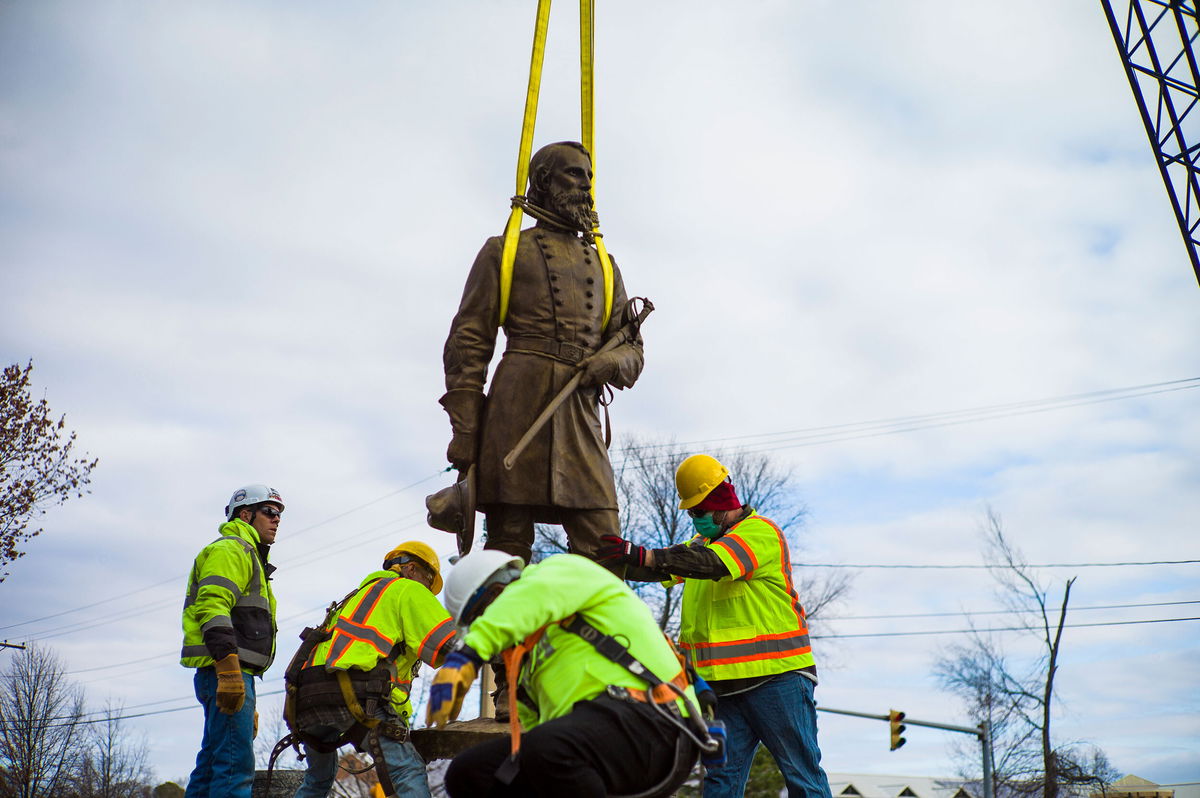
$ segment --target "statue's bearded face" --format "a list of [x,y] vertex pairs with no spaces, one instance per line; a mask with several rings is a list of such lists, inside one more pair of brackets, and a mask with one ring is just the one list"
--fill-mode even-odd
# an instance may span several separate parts
[[545,195],[549,210],[573,222],[583,229],[591,230],[597,224],[590,193],[592,173],[589,158],[583,153],[572,148],[562,147],[559,156],[549,170],[545,182]]

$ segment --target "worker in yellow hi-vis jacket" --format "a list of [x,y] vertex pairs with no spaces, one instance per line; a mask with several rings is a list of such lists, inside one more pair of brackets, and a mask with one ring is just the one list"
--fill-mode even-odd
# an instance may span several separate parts
[[253,676],[261,675],[274,660],[276,632],[275,601],[268,578],[275,567],[268,563],[268,553],[276,537],[284,505],[279,493],[266,485],[256,484],[237,489],[225,509],[226,522],[220,525],[221,537],[209,544],[197,555],[189,578],[182,619],[184,637],[180,664],[195,669],[194,684],[205,718],[201,748],[186,791],[187,798],[250,798],[254,774],[253,739],[258,729]]
[[687,510],[697,535],[690,543],[649,550],[616,536],[607,536],[599,557],[611,566],[626,566],[625,578],[640,581],[667,580],[684,584],[681,612],[680,647],[689,654],[693,665],[718,696],[716,717],[725,723],[728,737],[726,765],[707,768],[703,792],[704,798],[731,798],[742,794],[755,750],[761,741],[777,761],[787,784],[789,798],[831,798],[827,777],[820,765],[814,695],[817,678],[804,609],[793,587],[789,547],[783,532],[773,522],[740,502],[725,466],[709,455],[699,454],[685,459],[675,473],[681,509]]

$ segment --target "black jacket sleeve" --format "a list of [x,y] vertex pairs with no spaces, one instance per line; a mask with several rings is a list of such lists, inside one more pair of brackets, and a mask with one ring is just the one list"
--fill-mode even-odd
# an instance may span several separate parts
[[625,579],[633,581],[661,581],[677,575],[686,578],[709,579],[716,580],[730,575],[727,567],[714,552],[701,541],[697,540],[692,542],[653,550],[655,568],[627,568]]

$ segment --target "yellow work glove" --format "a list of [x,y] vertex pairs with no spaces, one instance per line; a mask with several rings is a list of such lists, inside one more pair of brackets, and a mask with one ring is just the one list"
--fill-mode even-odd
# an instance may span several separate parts
[[470,649],[466,647],[448,655],[443,666],[437,673],[431,685],[426,720],[427,725],[443,725],[456,719],[461,709],[465,694],[475,679],[479,665],[483,661]]
[[245,686],[238,657],[235,653],[213,663],[217,678],[216,705],[221,712],[227,714],[235,714],[240,711],[243,706],[245,698]]

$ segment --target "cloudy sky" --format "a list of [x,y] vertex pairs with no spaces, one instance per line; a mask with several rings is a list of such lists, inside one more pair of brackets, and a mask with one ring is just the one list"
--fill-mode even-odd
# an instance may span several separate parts
[[[1200,429],[1195,407],[1200,294],[1100,7],[1094,0],[657,3],[611,0],[597,9],[597,195],[604,231],[631,293],[652,298],[643,378],[611,407],[616,432],[765,451],[793,470],[810,515],[795,560],[816,565],[979,565],[981,520],[990,506],[1034,565],[1196,560]],[[508,217],[529,53],[534,3],[0,2],[0,355],[6,363],[34,362],[36,388],[78,433],[80,449],[100,457],[91,496],[54,510],[0,589],[0,637],[53,647],[95,707],[112,698],[128,708],[131,726],[146,734],[160,779],[187,774],[201,733],[188,672],[178,666],[178,610],[192,556],[212,538],[233,488],[264,480],[289,503],[275,552],[284,662],[299,631],[403,539],[422,538],[448,557],[453,541],[424,525],[423,495],[442,485],[448,425],[440,408],[442,344],[473,254]],[[1197,564],[1037,569],[1052,596],[1074,575],[1072,625],[1065,635],[1056,722],[1059,738],[1099,744],[1120,770],[1161,782],[1200,781],[1200,648],[1195,621],[1197,594]],[[853,596],[817,633],[823,706],[961,724],[967,717],[930,675],[934,658],[962,635],[896,636],[1008,623],[1004,615],[897,617],[1000,609],[985,571],[856,568]],[[953,776],[955,734],[910,727],[907,747],[890,754],[885,723],[822,714],[824,764],[833,771]],[[579,136],[576,7],[560,3],[551,31],[536,144]],[[1015,658],[1031,650],[1017,634],[1000,634]],[[275,665],[260,690],[278,691],[282,665]]]

